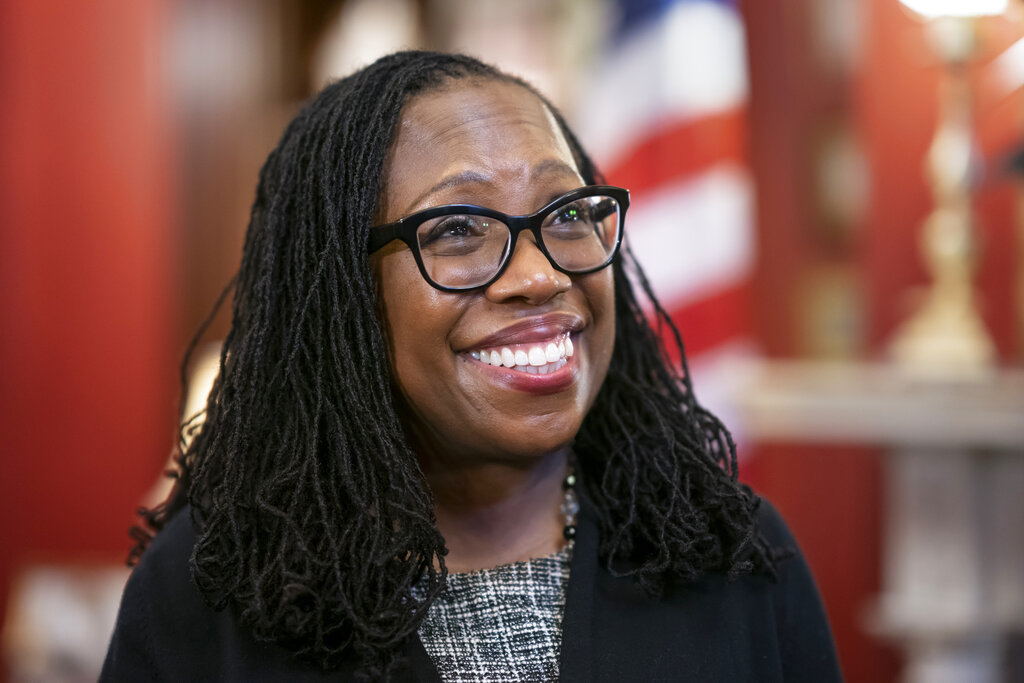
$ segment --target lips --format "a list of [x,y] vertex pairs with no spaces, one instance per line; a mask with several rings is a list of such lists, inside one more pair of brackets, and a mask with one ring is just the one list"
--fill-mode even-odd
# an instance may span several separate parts
[[528,385],[569,384],[575,375],[575,365],[570,361],[578,351],[578,332],[584,328],[584,321],[578,316],[562,313],[551,313],[518,321],[468,346],[463,351],[476,362],[505,372],[506,381],[516,377],[529,378]]
[[576,315],[565,313],[551,313],[531,317],[516,322],[503,328],[492,334],[464,346],[461,350],[467,351],[506,346],[536,342],[548,341],[562,336],[568,333],[576,333],[584,327],[584,320]]

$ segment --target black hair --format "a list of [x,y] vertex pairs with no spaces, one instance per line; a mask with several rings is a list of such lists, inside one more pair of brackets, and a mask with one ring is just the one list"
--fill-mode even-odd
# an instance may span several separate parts
[[[526,83],[466,56],[414,51],[392,54],[325,88],[289,125],[261,171],[235,288],[232,319],[201,428],[178,458],[176,491],[160,506],[143,514],[155,531],[188,503],[198,535],[191,562],[192,575],[213,608],[231,608],[259,639],[274,642],[329,669],[345,657],[358,657],[369,677],[386,676],[398,645],[414,632],[443,585],[445,545],[435,523],[432,496],[399,419],[366,246],[382,192],[383,169],[403,106],[412,98],[460,79],[496,79],[521,85],[547,104],[565,135],[587,184],[603,180],[558,111]],[[736,574],[758,569],[774,574],[772,554],[755,530],[756,497],[737,481],[736,447],[724,426],[694,399],[681,338],[628,250],[614,263],[616,338],[608,375],[574,443],[577,466],[600,523],[600,557],[614,573],[631,575],[653,592],[667,580],[690,581],[711,570]],[[655,327],[645,317],[630,278],[653,306]],[[683,362],[675,369],[661,341],[667,338]],[[153,534],[139,526],[135,560]]]

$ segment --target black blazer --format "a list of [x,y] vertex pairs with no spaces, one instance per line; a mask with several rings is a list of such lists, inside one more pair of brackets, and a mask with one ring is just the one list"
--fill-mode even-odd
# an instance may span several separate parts
[[[794,549],[795,555],[780,565],[778,583],[758,574],[729,581],[722,575],[710,575],[690,585],[668,587],[659,599],[651,599],[629,578],[616,578],[597,561],[598,529],[584,500],[567,591],[560,662],[560,680],[587,683],[599,681],[739,681],[828,683],[841,680],[830,631],[811,575],[785,524],[769,504],[762,503],[757,523],[771,544]],[[292,659],[282,648],[256,642],[228,611],[214,612],[205,604],[190,577],[189,560],[195,537],[188,511],[178,514],[156,538],[128,580],[100,681],[121,682],[148,681],[353,681],[357,663],[349,662],[328,673]],[[438,675],[418,638],[412,638],[404,644],[405,665],[398,680],[440,682]]]

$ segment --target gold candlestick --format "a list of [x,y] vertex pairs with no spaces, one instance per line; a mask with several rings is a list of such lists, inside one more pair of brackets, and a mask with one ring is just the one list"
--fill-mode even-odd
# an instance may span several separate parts
[[996,359],[995,348],[974,303],[972,281],[976,252],[973,236],[974,221],[971,203],[971,186],[976,157],[971,121],[971,97],[967,63],[974,50],[973,25],[970,18],[945,16],[934,20],[926,27],[935,48],[945,67],[940,92],[939,123],[924,166],[936,207],[925,221],[922,233],[922,251],[933,282],[922,307],[898,329],[889,349],[892,357],[902,366],[915,374],[938,378],[971,378],[990,374]]

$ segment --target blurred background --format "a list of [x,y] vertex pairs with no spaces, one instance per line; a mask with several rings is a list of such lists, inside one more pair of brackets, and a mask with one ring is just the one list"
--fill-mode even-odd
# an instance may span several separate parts
[[[415,47],[469,52],[533,82],[562,109],[611,182],[633,190],[627,238],[684,335],[700,399],[722,414],[740,441],[742,478],[774,502],[789,522],[819,582],[848,681],[1024,681],[1024,194],[1024,4],[1017,0],[390,0],[2,0],[0,7],[0,613],[3,631],[1,676],[13,681],[94,680],[113,625],[136,506],[162,495],[160,478],[176,436],[179,361],[188,341],[237,267],[259,167],[290,117],[321,85],[395,49]],[[215,344],[229,324],[221,314],[206,337]]]

